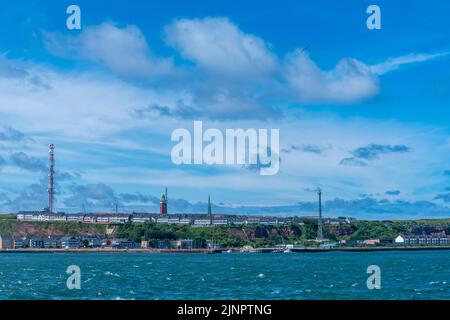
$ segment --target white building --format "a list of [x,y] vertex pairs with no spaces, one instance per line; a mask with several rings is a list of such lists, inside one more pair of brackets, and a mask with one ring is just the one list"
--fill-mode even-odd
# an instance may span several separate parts
[[167,224],[169,223],[169,219],[167,218],[157,218],[157,224]]
[[58,215],[49,215],[48,220],[49,221],[65,221],[67,220],[66,216],[61,214],[56,214]]
[[168,221],[169,224],[179,224],[179,218],[169,218]]
[[111,215],[109,218],[109,222],[112,223],[118,223],[122,224],[128,222],[129,220],[129,216],[127,215]]
[[209,219],[195,219],[194,222],[194,226],[210,226],[211,224],[211,220]]
[[96,218],[96,222],[99,223],[109,223],[109,217],[104,215],[100,216],[97,216]]
[[151,219],[150,217],[138,216],[133,216],[132,218],[132,222],[135,223],[144,223],[150,221]]
[[191,224],[191,219],[185,218],[180,218],[179,223],[180,224],[187,225]]
[[85,215],[73,214],[68,214],[67,217],[67,221],[74,222],[83,222],[84,216]]
[[212,224],[217,226],[218,225],[226,225],[228,224],[228,220],[224,219],[213,219],[212,222]]
[[400,235],[396,237],[394,241],[394,243],[398,243],[401,244],[405,243],[405,241],[404,237],[403,237]]
[[95,223],[96,221],[96,217],[93,215],[85,215],[83,219],[83,222],[88,223]]

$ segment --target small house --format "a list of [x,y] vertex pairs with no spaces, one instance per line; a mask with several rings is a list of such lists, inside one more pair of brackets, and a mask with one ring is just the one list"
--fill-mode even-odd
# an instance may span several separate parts
[[14,240],[12,236],[8,235],[0,235],[0,249],[10,249],[14,248]]

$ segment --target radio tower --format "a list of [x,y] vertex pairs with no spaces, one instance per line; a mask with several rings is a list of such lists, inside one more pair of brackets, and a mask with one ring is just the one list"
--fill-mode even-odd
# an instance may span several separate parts
[[51,143],[49,146],[49,183],[48,196],[49,194],[48,203],[48,209],[50,213],[53,213],[54,192],[54,164],[55,166],[54,150],[55,146]]
[[323,240],[323,234],[322,215],[322,210],[321,195],[322,193],[320,188],[318,188],[318,195],[319,199],[318,208],[318,223],[317,240],[319,241]]
[[212,215],[212,211],[210,197],[208,194],[208,215],[210,219]]

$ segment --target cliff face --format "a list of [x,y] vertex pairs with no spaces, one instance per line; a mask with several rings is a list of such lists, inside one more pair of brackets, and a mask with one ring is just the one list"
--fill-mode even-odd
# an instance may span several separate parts
[[300,228],[294,226],[272,227],[265,227],[258,226],[254,227],[243,227],[246,231],[247,236],[251,239],[258,238],[264,238],[285,237],[297,237],[301,236],[302,232],[301,232]]
[[18,236],[78,236],[104,236],[106,233],[106,226],[102,225],[93,225],[77,223],[65,222],[23,222],[7,220],[0,220],[0,234],[6,234]]
[[350,236],[357,230],[355,226],[341,225],[339,226],[333,226],[329,228],[329,232],[337,237],[341,237]]

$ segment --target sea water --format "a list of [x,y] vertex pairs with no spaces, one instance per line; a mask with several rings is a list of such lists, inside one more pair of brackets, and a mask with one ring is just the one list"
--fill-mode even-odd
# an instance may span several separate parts
[[[450,299],[450,251],[392,251],[386,252],[274,253],[270,254],[245,253],[195,254],[69,253],[0,253],[0,299],[439,299]],[[367,282],[368,277],[367,268],[372,264],[380,267],[381,289],[368,289]],[[81,270],[80,289],[69,289],[66,283],[69,276],[66,272],[70,265],[77,265]]]

